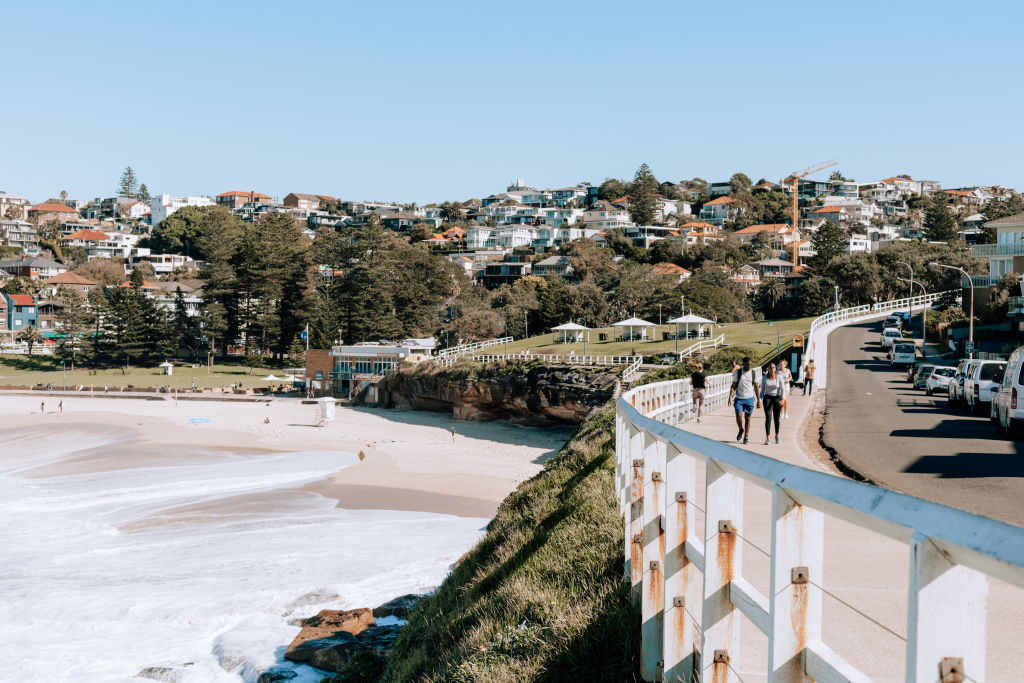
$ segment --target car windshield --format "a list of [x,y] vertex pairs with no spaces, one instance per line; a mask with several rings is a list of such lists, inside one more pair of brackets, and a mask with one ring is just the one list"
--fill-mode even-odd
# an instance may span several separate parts
[[955,369],[951,368],[939,368],[933,371],[933,375],[937,375],[943,377],[951,377],[955,374]]
[[895,353],[914,353],[915,349],[913,344],[897,344],[895,347]]
[[981,366],[981,369],[979,375],[979,379],[984,380],[992,380],[998,372],[1002,371],[1005,367],[1005,364],[995,363],[989,363]]
[[922,376],[930,374],[934,367],[926,365],[919,368],[918,375]]
[[891,337],[897,337],[902,335],[898,330],[892,329],[886,329],[883,333],[884,336]]

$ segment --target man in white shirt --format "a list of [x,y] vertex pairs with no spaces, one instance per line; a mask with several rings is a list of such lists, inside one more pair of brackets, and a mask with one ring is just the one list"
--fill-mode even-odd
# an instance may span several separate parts
[[755,407],[760,408],[759,388],[750,357],[744,357],[742,367],[734,372],[729,401],[733,403],[738,428],[737,441],[741,440],[744,444],[748,443],[750,420]]

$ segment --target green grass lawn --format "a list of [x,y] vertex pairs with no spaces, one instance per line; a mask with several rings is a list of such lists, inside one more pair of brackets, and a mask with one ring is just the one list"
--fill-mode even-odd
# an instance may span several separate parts
[[[734,346],[739,345],[749,346],[767,353],[776,347],[777,339],[784,349],[796,333],[807,336],[813,316],[772,322],[764,321],[741,323],[726,323],[715,326],[712,332],[712,338],[724,333],[726,344]],[[662,332],[674,332],[674,326],[664,325],[656,327],[655,339],[651,341],[613,341],[614,331],[611,327],[590,330],[590,341],[586,345],[586,355],[630,355],[634,350],[638,354],[647,355],[672,352],[677,348],[675,339],[662,340]],[[584,343],[563,344],[554,342],[551,333],[541,335],[514,341],[508,345],[508,352],[515,353],[527,350],[540,354],[584,354]],[[504,353],[504,345],[480,350],[481,354],[491,353],[496,354]],[[678,349],[683,350],[698,340],[679,339]],[[601,333],[608,334],[608,341],[598,341]]]
[[[196,363],[194,369],[191,362],[175,362],[174,375],[164,376],[156,365],[130,368],[122,374],[122,368],[103,368],[95,370],[80,366],[66,372],[66,386],[125,387],[129,385],[140,387],[158,387],[166,385],[175,388],[189,388],[194,380],[197,387],[216,388],[241,383],[246,389],[281,384],[281,382],[263,381],[263,377],[273,374],[278,377],[283,377],[283,371],[253,368],[251,375],[246,365],[215,363],[209,370],[205,364]],[[3,355],[0,359],[0,385],[30,385],[52,383],[58,390],[65,385],[65,375],[59,362],[49,356]]]

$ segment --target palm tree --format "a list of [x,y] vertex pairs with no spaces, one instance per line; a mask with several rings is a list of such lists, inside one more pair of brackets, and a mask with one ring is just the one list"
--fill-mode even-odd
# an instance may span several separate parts
[[771,311],[774,312],[779,302],[786,296],[787,290],[786,285],[783,279],[779,277],[768,277],[762,280],[758,288],[758,297],[762,302],[766,303]]
[[21,340],[27,344],[28,350],[28,354],[31,355],[34,345],[41,340],[41,335],[38,329],[34,325],[30,325],[22,330],[20,337]]
[[440,204],[441,217],[444,222],[454,222],[462,220],[463,216],[460,203],[455,201],[447,201]]

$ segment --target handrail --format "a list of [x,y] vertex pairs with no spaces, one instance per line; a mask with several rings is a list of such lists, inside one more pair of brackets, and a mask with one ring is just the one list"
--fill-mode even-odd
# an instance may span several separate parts
[[[932,683],[942,663],[954,662],[970,680],[985,680],[985,600],[990,576],[1024,589],[1024,529],[894,491],[785,463],[680,429],[692,416],[689,378],[638,386],[616,400],[616,486],[626,529],[624,560],[634,593],[641,600],[642,680],[737,680],[729,662],[740,659],[740,615],[745,616],[769,638],[768,680],[868,681],[865,676],[822,642],[822,589],[824,558],[825,514],[905,544],[910,563],[906,681]],[[771,525],[769,593],[765,596],[743,578],[741,544],[746,522]],[[744,520],[743,488],[746,483],[771,492],[772,504],[769,519]],[[877,315],[900,306],[888,302],[851,313],[837,312],[814,330],[823,336],[830,325]],[[708,377],[705,410],[724,406],[731,386],[731,374]],[[704,531],[696,530],[691,507],[697,505],[697,461],[706,466]]]
[[643,356],[637,356],[623,371],[620,378],[622,382],[629,382],[638,373],[643,361]]
[[471,359],[477,362],[495,362],[511,360],[521,360],[538,361],[547,363],[592,366],[608,366],[630,364],[637,356],[605,356],[566,354],[538,354],[525,350],[517,353],[499,354],[482,354],[474,355]]
[[460,357],[471,354],[475,351],[493,346],[508,344],[514,340],[510,335],[505,337],[469,343],[445,349],[437,353],[434,359],[437,363],[449,367]]
[[713,339],[701,339],[683,351],[680,352],[680,357],[692,355],[701,351],[706,348],[716,348],[725,343],[725,334],[723,333]]

